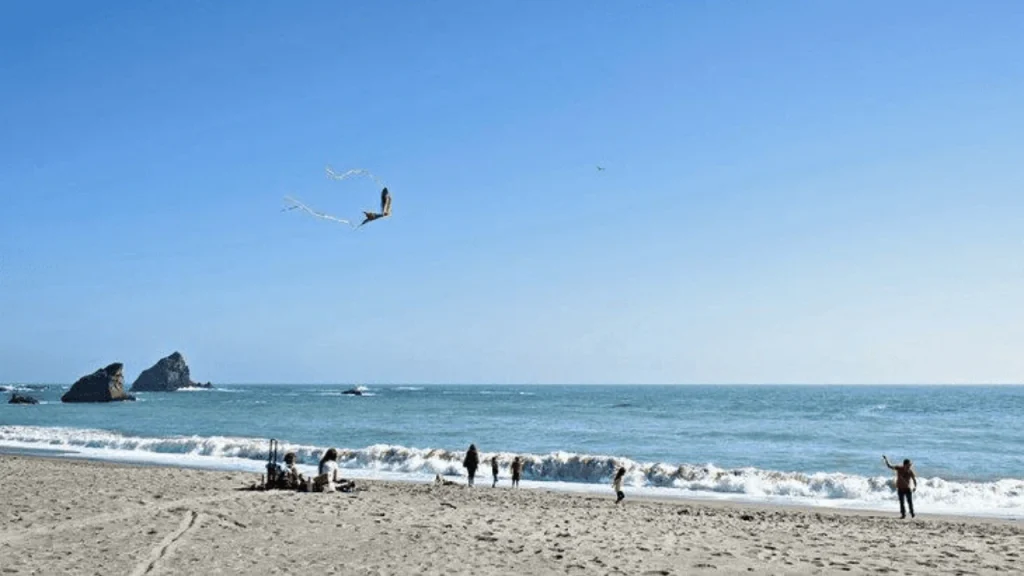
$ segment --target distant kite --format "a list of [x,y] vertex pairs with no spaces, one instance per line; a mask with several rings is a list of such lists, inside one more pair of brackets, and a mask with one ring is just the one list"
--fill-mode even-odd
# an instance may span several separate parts
[[604,171],[605,169],[605,168],[599,165],[596,167],[598,171]]

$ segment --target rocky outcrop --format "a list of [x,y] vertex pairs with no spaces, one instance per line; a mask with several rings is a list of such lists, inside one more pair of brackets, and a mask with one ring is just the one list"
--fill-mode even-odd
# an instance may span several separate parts
[[132,385],[131,392],[169,392],[184,388],[212,388],[212,384],[208,383],[204,384],[193,382],[190,376],[190,370],[183,356],[178,352],[174,352],[169,356],[162,359],[150,368],[142,372]]
[[11,404],[37,404],[40,402],[38,400],[32,397],[20,395],[16,393],[12,393],[8,403]]
[[123,363],[114,363],[87,376],[81,378],[61,397],[62,402],[104,402],[128,400],[136,400],[133,396],[126,394],[124,390]]
[[354,388],[343,391],[342,394],[346,395],[363,396],[363,391],[357,388]]

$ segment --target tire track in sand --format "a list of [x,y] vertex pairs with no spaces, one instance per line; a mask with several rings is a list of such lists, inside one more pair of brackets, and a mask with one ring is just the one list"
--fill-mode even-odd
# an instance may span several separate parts
[[191,529],[199,522],[201,516],[197,512],[190,510],[183,515],[182,520],[177,529],[166,537],[156,546],[151,551],[148,559],[138,564],[129,576],[144,576],[151,573],[156,567],[159,561],[166,557],[171,547],[175,544]]

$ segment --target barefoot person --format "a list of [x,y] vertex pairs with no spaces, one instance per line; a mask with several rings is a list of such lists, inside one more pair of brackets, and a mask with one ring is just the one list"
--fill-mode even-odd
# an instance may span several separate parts
[[[906,458],[901,466],[895,466],[891,464],[885,455],[883,455],[883,461],[888,468],[896,472],[896,485],[900,506],[901,518],[906,518],[906,514],[905,501],[909,510],[911,517],[915,517],[912,494],[916,491],[917,485],[916,475],[912,468],[912,461]],[[913,482],[913,488],[911,488],[911,482]]]
[[616,500],[616,505],[620,503],[625,497],[623,490],[623,482],[626,471],[626,467],[620,467],[615,476],[613,482],[613,488],[616,492],[617,499]]

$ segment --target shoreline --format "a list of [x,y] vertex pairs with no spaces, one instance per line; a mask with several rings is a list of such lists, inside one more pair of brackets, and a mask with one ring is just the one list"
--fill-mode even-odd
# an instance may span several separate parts
[[574,494],[546,490],[451,486],[357,479],[357,492],[331,494],[244,490],[258,478],[252,472],[224,472],[27,456],[0,456],[0,560],[5,574],[269,574],[456,574],[494,576],[501,574],[856,574],[997,574],[1017,570],[1024,545],[1024,526],[1010,521],[922,515],[909,522],[895,516],[848,511],[630,497],[617,506],[612,495]]
[[[898,502],[894,494],[891,511],[883,510],[810,505],[795,503],[777,503],[737,499],[688,498],[684,496],[664,496],[641,493],[627,487],[627,497],[630,501],[655,503],[665,505],[681,505],[730,510],[740,509],[770,512],[779,510],[812,514],[884,518],[898,518],[899,513]],[[252,478],[252,483],[257,483],[262,473],[257,471],[219,468],[160,462],[126,461],[112,461],[91,457],[71,451],[54,450],[54,454],[0,447],[0,463],[5,459],[15,457],[72,463],[79,462],[114,468],[126,467],[144,469],[150,468],[186,470],[235,476],[244,475]],[[964,515],[925,512],[917,512],[917,519],[928,519],[964,523],[995,523],[1024,527],[1024,518],[975,515]],[[545,486],[546,482],[532,482],[519,489],[528,492],[535,492],[559,495],[614,499],[610,487],[604,491],[594,489],[566,490]],[[342,476],[347,474],[359,482],[372,484],[423,485],[432,484],[429,480],[397,478],[370,478],[350,475],[353,470],[341,469]],[[478,489],[490,489],[488,475],[481,475],[478,479]],[[464,488],[465,478],[458,476],[441,476],[447,480],[454,481]],[[499,485],[496,489],[510,489],[508,485]]]

